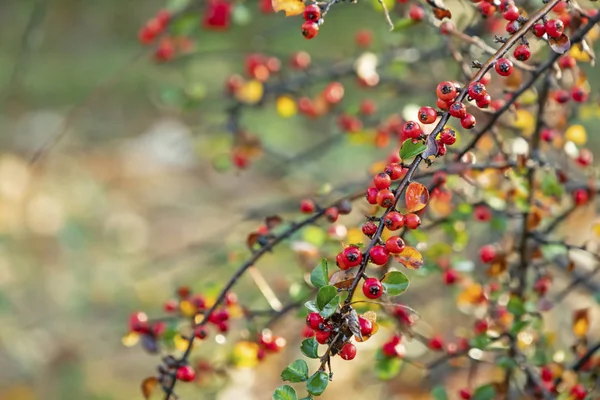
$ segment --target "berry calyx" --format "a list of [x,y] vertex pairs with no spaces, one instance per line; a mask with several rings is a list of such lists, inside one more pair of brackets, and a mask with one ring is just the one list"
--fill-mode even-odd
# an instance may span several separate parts
[[380,281],[376,278],[367,278],[364,282],[362,288],[363,293],[367,298],[372,299],[376,299],[380,297],[383,293],[383,287]]
[[362,259],[362,254],[359,248],[353,246],[349,246],[344,249],[341,253],[343,257],[344,264],[347,268],[351,268],[357,266],[361,263]]
[[372,247],[369,253],[370,258],[373,263],[377,265],[383,265],[387,263],[389,258],[389,253],[385,246],[379,245]]
[[498,59],[495,65],[495,69],[498,74],[505,77],[510,75],[513,71],[513,63],[509,60],[505,58],[501,58],[499,59]]
[[483,263],[491,263],[496,257],[497,256],[495,247],[492,245],[485,245],[481,247],[479,252],[480,258]]
[[401,213],[394,211],[390,211],[384,218],[383,222],[386,227],[387,228],[391,231],[394,231],[399,229],[403,227],[404,225],[404,217]]
[[186,366],[182,366],[177,369],[176,375],[176,379],[185,382],[190,382],[194,381],[196,377],[196,372],[191,366],[187,365]]
[[319,24],[313,21],[307,21],[302,24],[301,29],[302,34],[305,38],[309,40],[317,36],[319,29]]
[[457,89],[453,82],[445,81],[438,84],[436,88],[436,94],[439,99],[447,102],[455,99],[457,94]]
[[311,4],[307,5],[304,11],[304,17],[305,21],[318,22],[321,16],[321,11],[320,7],[316,4],[312,3],[314,4]]
[[434,123],[437,118],[437,111],[433,108],[428,106],[424,106],[419,109],[418,114],[418,118],[421,123],[426,124],[430,124]]
[[356,354],[356,347],[354,344],[350,343],[346,343],[342,348],[340,351],[340,357],[344,360],[351,360],[355,358]]
[[315,330],[319,329],[321,325],[324,321],[323,317],[318,313],[316,312],[312,312],[307,315],[306,319],[306,323],[311,329]]
[[405,247],[405,243],[403,239],[399,236],[393,236],[389,238],[388,238],[385,245],[386,249],[391,253],[396,254],[402,253],[404,251]]

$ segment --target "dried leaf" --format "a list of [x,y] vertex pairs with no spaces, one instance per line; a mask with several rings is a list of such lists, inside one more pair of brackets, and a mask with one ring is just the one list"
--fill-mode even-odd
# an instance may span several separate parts
[[488,276],[496,277],[500,275],[507,270],[508,265],[507,261],[505,257],[502,257],[502,258],[495,260],[490,266],[487,271]]
[[141,387],[142,393],[145,399],[149,399],[152,393],[156,387],[158,383],[158,379],[155,377],[148,377],[142,381]]
[[590,325],[589,314],[589,308],[585,308],[583,309],[575,310],[573,314],[573,323],[572,328],[573,332],[578,338],[582,338],[586,336],[589,330]]
[[346,289],[350,287],[356,275],[355,272],[351,272],[350,270],[338,270],[332,274],[329,280],[329,284],[334,286],[339,289]]
[[305,6],[304,0],[272,0],[272,7],[275,12],[284,11],[287,16],[291,16],[298,15],[304,12]]
[[571,47],[571,43],[569,37],[564,34],[563,33],[560,37],[556,38],[549,37],[548,41],[553,51],[557,53],[562,54],[566,53]]
[[445,4],[442,0],[427,0],[427,2],[431,7],[435,17],[439,20],[441,20],[445,18],[451,18],[452,16],[451,12],[448,9]]
[[407,188],[405,194],[405,201],[408,212],[416,212],[422,210],[427,204],[429,200],[429,192],[427,188],[423,185],[417,182],[411,182]]
[[257,242],[261,235],[259,233],[255,232],[254,232],[250,234],[249,234],[246,241],[248,247],[252,250]]
[[347,317],[347,321],[348,327],[353,334],[361,341],[363,340],[363,337],[361,333],[360,324],[358,319],[358,315],[354,309],[351,309]]
[[271,230],[283,222],[282,218],[276,215],[274,216],[269,216],[265,219],[265,223],[268,229]]
[[536,207],[532,209],[528,215],[527,222],[527,229],[530,231],[534,229],[538,226],[542,219],[542,214],[540,209]]
[[394,256],[395,259],[407,268],[415,270],[423,267],[424,263],[422,256],[418,250],[410,246],[406,246],[403,252]]

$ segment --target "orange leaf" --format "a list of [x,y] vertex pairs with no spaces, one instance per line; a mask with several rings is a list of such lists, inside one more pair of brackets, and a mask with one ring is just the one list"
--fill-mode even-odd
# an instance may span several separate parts
[[579,338],[585,337],[589,329],[590,324],[589,317],[589,311],[588,307],[583,309],[575,310],[573,314],[573,322],[572,329],[574,334]]
[[346,289],[350,287],[356,275],[355,273],[350,271],[338,270],[332,274],[329,280],[329,284],[334,286],[339,289]]
[[291,16],[298,15],[304,12],[305,6],[304,0],[272,0],[272,6],[275,12],[284,11],[287,16]]
[[406,206],[409,212],[416,212],[422,210],[427,204],[429,200],[429,192],[427,188],[423,185],[417,182],[413,182],[409,184],[406,190],[405,197]]
[[394,256],[395,259],[407,268],[415,270],[423,267],[424,263],[422,256],[418,250],[410,246],[406,246],[403,252]]
[[148,377],[142,381],[141,387],[142,393],[145,399],[149,399],[152,393],[156,387],[158,383],[158,381],[156,377]]

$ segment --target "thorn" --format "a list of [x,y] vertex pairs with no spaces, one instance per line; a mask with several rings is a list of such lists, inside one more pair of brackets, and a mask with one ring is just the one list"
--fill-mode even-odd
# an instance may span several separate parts
[[494,42],[499,43],[506,43],[507,39],[505,37],[497,35],[495,35],[494,40]]

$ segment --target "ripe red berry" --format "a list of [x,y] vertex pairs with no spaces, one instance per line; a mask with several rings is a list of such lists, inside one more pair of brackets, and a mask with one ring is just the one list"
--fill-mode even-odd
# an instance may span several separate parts
[[540,373],[540,377],[543,382],[551,382],[553,379],[553,375],[552,371],[549,367],[545,366],[541,368]]
[[373,36],[372,32],[369,30],[364,29],[358,31],[355,36],[355,40],[356,44],[360,47],[368,47],[370,46],[372,42]]
[[538,23],[536,24],[534,24],[533,29],[532,27],[535,36],[539,38],[543,37],[546,32],[544,25],[545,24]]
[[531,54],[531,51],[529,45],[525,44],[520,44],[515,48],[514,53],[513,52],[515,58],[520,61],[526,61],[530,58]]
[[549,36],[553,38],[557,38],[561,36],[563,34],[564,30],[564,23],[559,19],[552,19],[545,22],[544,26],[545,30],[548,35]]
[[485,245],[481,247],[479,252],[480,258],[483,263],[491,263],[496,257],[497,256],[495,247],[492,245]]
[[404,217],[401,213],[394,211],[390,211],[384,218],[383,222],[387,229],[391,231],[394,231],[399,229],[403,227],[404,225]]
[[491,103],[491,96],[488,94],[487,93],[484,97],[476,101],[477,106],[480,108],[484,109],[488,107]]
[[520,14],[518,7],[513,4],[509,4],[504,10],[502,14],[504,19],[508,21],[515,21],[519,18]]
[[479,335],[484,333],[488,331],[489,325],[486,319],[479,319],[475,321],[474,327],[474,331],[476,335]]
[[175,299],[171,299],[164,303],[163,310],[164,308],[165,312],[174,312],[178,309],[179,305],[179,301]]
[[380,191],[379,191],[377,195],[377,204],[378,204],[382,207],[387,208],[391,207],[394,203],[395,201],[395,197],[393,193],[388,189],[384,189]]
[[446,101],[450,101],[454,100],[457,94],[457,89],[453,82],[445,81],[438,84],[436,88],[436,94],[439,99]]
[[438,149],[437,156],[441,157],[445,155],[447,151],[446,145],[438,140],[436,140],[436,142]]
[[342,252],[344,263],[348,268],[352,267],[357,266],[361,263],[362,259],[362,254],[359,248],[352,246],[347,246]]
[[355,358],[356,354],[356,347],[354,344],[347,342],[349,343],[344,344],[344,345],[340,351],[340,357],[344,360],[351,360]]
[[397,236],[393,236],[389,238],[388,238],[385,245],[386,249],[391,253],[396,254],[402,253],[404,251],[405,247],[405,243],[403,239],[401,237]]
[[492,213],[488,206],[481,204],[477,205],[474,209],[473,214],[476,220],[483,222],[486,222],[492,219]]
[[505,58],[501,58],[499,59],[498,59],[495,65],[495,69],[498,74],[505,77],[510,75],[513,71],[513,63],[509,60]]
[[389,253],[385,246],[379,245],[377,245],[372,247],[369,253],[370,258],[373,263],[377,265],[385,265],[388,261],[389,257]]
[[330,207],[325,211],[325,215],[328,221],[332,223],[337,221],[337,220],[339,216],[339,212],[337,208],[335,207]]
[[483,83],[476,81],[478,82],[473,82],[469,85],[468,90],[468,94],[472,99],[477,100],[478,100],[484,97],[487,93],[485,86]]
[[376,299],[380,297],[383,293],[383,287],[380,281],[376,278],[367,278],[364,282],[362,288],[363,293],[367,298],[372,299]]
[[449,112],[451,116],[456,118],[463,119],[466,114],[466,108],[464,104],[460,102],[456,102],[449,106]]
[[472,390],[464,388],[459,390],[459,395],[462,400],[470,400],[472,396],[471,391]]
[[146,45],[152,43],[163,30],[164,26],[155,18],[148,21],[140,30],[138,34],[138,39],[140,43]]
[[373,330],[373,325],[371,321],[365,318],[359,316],[358,321],[359,319],[359,324],[361,335],[366,336],[372,335],[371,334]]
[[433,108],[428,106],[424,106],[419,109],[418,114],[418,118],[421,123],[426,124],[430,124],[434,123],[437,118],[437,111]]
[[182,366],[177,369],[176,375],[176,379],[185,382],[190,382],[194,381],[196,377],[196,372],[191,366],[187,365],[186,366]]
[[342,270],[346,270],[350,268],[350,266],[347,266],[346,263],[345,258],[343,255],[343,253],[338,253],[336,256],[335,261],[336,259],[336,265]]
[[321,10],[319,6],[317,4],[313,3],[306,6],[304,12],[304,19],[307,21],[318,22],[321,16]]
[[551,279],[546,276],[544,276],[540,278],[534,283],[534,291],[540,296],[542,296],[546,294],[550,287],[551,283]]
[[319,328],[324,321],[323,317],[320,314],[316,312],[312,312],[307,315],[306,320],[306,325],[315,330],[319,329]]
[[391,178],[387,173],[383,172],[378,174],[374,177],[373,182],[374,186],[379,190],[386,189],[390,187],[391,183]]
[[310,338],[315,336],[315,331],[309,327],[307,326],[305,326],[302,333],[302,337],[305,338]]
[[390,176],[391,180],[396,180],[401,178],[405,175],[407,171],[398,163],[390,163],[385,167],[384,172]]
[[345,90],[343,85],[339,82],[332,82],[326,86],[323,92],[324,97],[327,102],[331,104],[335,104],[339,103],[342,99],[344,95]]
[[506,32],[512,35],[513,34],[517,32],[520,29],[521,25],[518,21],[512,21],[508,22],[505,28]]
[[576,61],[574,57],[570,55],[563,55],[559,60],[559,64],[560,68],[565,69],[571,69],[575,67],[576,65]]
[[361,102],[360,107],[360,113],[367,116],[370,116],[376,113],[377,107],[374,101],[369,99],[365,99]]
[[486,1],[487,2],[480,2],[477,6],[482,16],[487,18],[488,17],[492,16],[496,10],[496,7],[492,4],[491,3]]
[[474,116],[471,114],[467,114],[459,121],[461,122],[461,126],[466,129],[470,129],[474,128],[476,124],[476,120]]
[[433,350],[438,351],[442,350],[444,342],[442,337],[438,335],[436,335],[430,339],[428,343],[428,347]]
[[204,339],[208,336],[208,332],[205,326],[198,326],[194,328],[194,333],[195,337],[202,340],[203,339]]
[[326,344],[328,341],[331,335],[331,331],[328,329],[326,330],[320,330],[316,331],[315,337],[318,343],[321,344]]
[[540,133],[540,137],[542,140],[546,142],[550,142],[554,140],[556,136],[556,132],[552,129],[548,128],[544,128]]
[[585,204],[589,201],[589,192],[587,189],[579,188],[580,189],[576,189],[573,193],[573,197],[575,204],[579,206]]
[[371,187],[367,189],[366,196],[367,202],[370,204],[377,204],[377,196],[379,192],[376,187]]
[[315,206],[314,202],[313,201],[309,199],[304,199],[306,200],[302,200],[300,204],[300,209],[302,213],[304,213],[308,214],[314,212]]
[[420,6],[413,4],[412,4],[410,9],[409,12],[409,18],[410,18],[414,21],[421,21],[425,17],[425,13],[424,9]]
[[455,27],[452,21],[444,21],[440,26],[440,33],[444,35],[447,35],[455,29]]
[[166,62],[170,60],[174,57],[175,53],[175,48],[174,44],[172,40],[168,38],[164,38],[159,44],[155,51],[154,56],[155,61],[160,62]]
[[317,36],[319,30],[319,26],[318,23],[311,21],[307,21],[302,24],[301,29],[302,34],[305,38],[310,40],[316,36]]
[[456,141],[456,135],[454,130],[450,128],[444,128],[440,133],[439,138],[440,142],[446,145],[453,145]]
[[592,164],[593,160],[593,154],[589,149],[583,148],[584,149],[580,149],[579,154],[575,160],[580,166],[585,167],[586,167]]
[[448,109],[452,103],[450,102],[445,101],[438,98],[436,101],[436,107],[443,111],[449,110]]
[[410,139],[418,139],[423,132],[421,127],[418,122],[412,121],[407,121],[404,125],[402,129],[402,132],[405,138]]
[[582,400],[586,398],[587,396],[587,391],[585,387],[581,383],[576,385],[572,388],[570,392],[571,396],[573,396],[574,400]]
[[129,320],[129,329],[131,332],[142,333],[140,334],[148,333],[150,330],[147,314],[143,312],[137,312],[130,315]]
[[571,96],[574,101],[578,103],[582,103],[587,101],[588,97],[588,92],[583,87],[579,86],[573,86],[571,93]]
[[569,92],[566,90],[562,89],[558,89],[552,93],[552,97],[557,103],[562,104],[568,102],[571,97]]
[[290,65],[293,69],[302,70],[308,68],[311,62],[311,58],[310,54],[304,51],[299,51],[294,53],[293,53],[290,59]]
[[374,222],[370,221],[369,221],[362,225],[362,231],[365,235],[370,236],[376,233],[378,227]]
[[420,218],[417,214],[411,213],[404,215],[404,222],[407,228],[410,229],[417,229],[421,224],[421,220]]
[[459,278],[459,277],[458,273],[454,270],[450,268],[449,268],[444,271],[443,278],[445,284],[447,285],[451,285],[457,282]]

